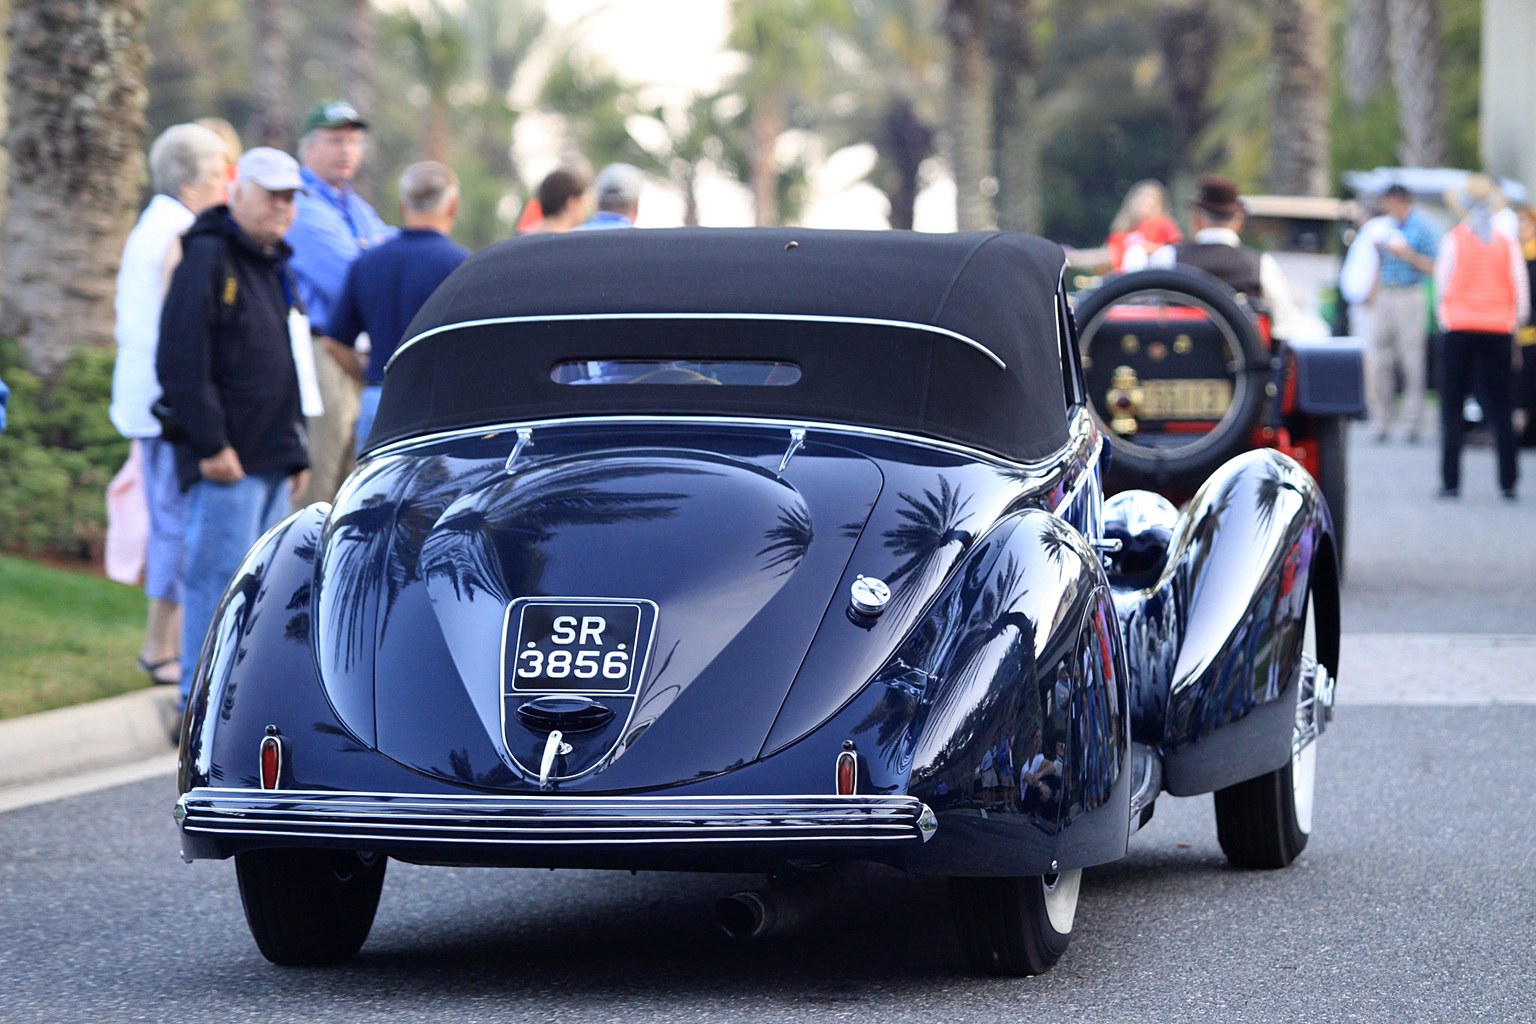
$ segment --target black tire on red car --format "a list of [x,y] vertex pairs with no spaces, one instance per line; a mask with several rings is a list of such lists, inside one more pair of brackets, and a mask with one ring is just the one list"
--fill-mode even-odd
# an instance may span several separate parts
[[1057,962],[1069,944],[1081,870],[1046,876],[987,878],[958,877],[950,878],[950,895],[959,935],[972,967],[979,972],[1014,976],[1037,975],[1047,970]]
[[[1139,487],[1166,493],[1191,493],[1220,465],[1251,447],[1253,432],[1262,416],[1270,357],[1252,312],[1240,305],[1236,293],[1222,281],[1192,268],[1176,270],[1149,270],[1121,275],[1100,286],[1080,301],[1074,313],[1084,356],[1089,356],[1098,319],[1114,305],[1142,293],[1166,292],[1187,296],[1228,327],[1242,367],[1234,375],[1234,405],[1213,430],[1184,446],[1169,449],[1143,444],[1113,432],[1103,395],[1090,393],[1089,405],[1113,447],[1108,486],[1111,492]],[[1239,387],[1237,377],[1247,378]]]
[[265,959],[282,966],[314,966],[340,963],[352,957],[366,940],[377,908],[387,862],[385,855],[334,850],[259,850],[236,855],[236,869],[241,898],[250,931]]

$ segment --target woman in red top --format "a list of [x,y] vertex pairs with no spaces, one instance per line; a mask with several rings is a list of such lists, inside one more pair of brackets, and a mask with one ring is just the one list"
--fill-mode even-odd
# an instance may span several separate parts
[[1514,331],[1530,318],[1529,278],[1520,245],[1493,228],[1491,214],[1495,197],[1493,181],[1482,174],[1471,174],[1464,185],[1466,218],[1441,241],[1435,267],[1435,288],[1439,298],[1438,317],[1444,332],[1440,400],[1442,420],[1442,497],[1458,496],[1462,439],[1462,406],[1469,391],[1475,392],[1494,434],[1498,456],[1499,483],[1505,499],[1515,500],[1518,465],[1511,410]]
[[1135,183],[1127,193],[1120,209],[1111,225],[1111,232],[1106,244],[1112,269],[1119,271],[1137,270],[1147,266],[1147,258],[1156,249],[1182,240],[1182,232],[1167,214],[1168,202],[1165,187],[1157,180],[1148,179]]

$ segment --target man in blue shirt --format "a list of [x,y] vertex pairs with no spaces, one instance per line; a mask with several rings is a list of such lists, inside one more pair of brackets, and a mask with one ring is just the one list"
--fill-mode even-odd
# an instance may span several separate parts
[[350,104],[335,99],[315,106],[306,117],[299,149],[303,180],[309,194],[299,197],[295,222],[285,241],[295,251],[290,265],[315,337],[315,360],[325,414],[307,419],[312,470],[309,487],[299,499],[301,503],[330,500],[351,468],[354,428],[358,413],[358,390],[333,359],[324,355],[323,337],[328,334],[330,314],[344,286],[348,269],[360,252],[385,241],[394,233],[350,185],[362,161],[367,124]]
[[1382,196],[1382,206],[1388,221],[1383,239],[1377,243],[1380,267],[1373,309],[1371,340],[1374,360],[1372,408],[1376,441],[1385,443],[1392,435],[1396,369],[1400,366],[1405,385],[1400,414],[1409,444],[1418,442],[1425,386],[1428,303],[1425,282],[1433,270],[1439,237],[1426,216],[1415,208],[1408,190],[1401,185],[1392,185]]
[[[386,365],[403,338],[406,328],[429,296],[469,254],[449,238],[459,204],[458,178],[449,167],[430,161],[410,165],[402,175],[399,185],[400,204],[405,226],[396,237],[360,255],[350,267],[343,290],[332,309],[327,344],[337,361],[362,386],[360,414],[356,425],[356,451],[360,453],[376,414]],[[361,370],[353,349],[361,332],[366,332],[371,342],[367,371]]]
[[598,175],[594,183],[598,212],[587,222],[573,230],[597,230],[633,228],[637,217],[641,190],[644,182],[644,174],[630,164],[618,163],[604,168]]

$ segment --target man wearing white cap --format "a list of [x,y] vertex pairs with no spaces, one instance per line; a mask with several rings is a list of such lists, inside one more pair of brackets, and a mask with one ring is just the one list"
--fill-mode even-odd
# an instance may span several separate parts
[[183,700],[193,682],[200,647],[223,589],[254,541],[287,513],[292,495],[304,487],[308,463],[303,424],[305,391],[313,391],[313,366],[295,358],[310,355],[309,328],[286,262],[291,252],[282,239],[294,220],[294,196],[304,188],[296,160],[281,151],[264,147],[250,150],[240,159],[230,202],[204,210],[183,237],[183,258],[175,271],[162,308],[156,366],[163,397],[155,410],[165,426],[163,436],[176,444],[178,475],[187,493],[181,674]]

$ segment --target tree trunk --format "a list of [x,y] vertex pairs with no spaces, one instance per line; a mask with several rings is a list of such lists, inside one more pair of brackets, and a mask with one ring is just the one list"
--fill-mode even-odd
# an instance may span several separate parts
[[984,230],[994,227],[993,196],[997,190],[991,164],[991,107],[988,86],[988,62],[983,34],[984,0],[949,0],[944,21],[950,44],[949,71],[949,122],[951,162],[957,190],[957,225],[960,230]]
[[[345,64],[342,79],[343,95],[365,119],[371,118],[376,107],[375,62],[377,19],[372,0],[347,0]],[[352,182],[353,187],[361,194],[378,205],[378,183],[377,166],[373,160],[364,160]]]
[[934,131],[919,118],[911,101],[903,96],[891,101],[884,118],[881,146],[896,174],[896,187],[888,197],[890,204],[890,227],[903,231],[912,229],[915,215],[915,204],[920,185],[919,176],[922,162],[933,150]]
[[139,146],[144,128],[145,0],[15,0],[10,24],[11,54],[7,73],[10,126],[4,141],[10,156],[8,200],[3,232],[4,268],[0,284],[0,331],[18,339],[31,369],[51,377],[78,346],[108,347],[113,344],[115,277],[127,232],[131,227],[145,172]]
[[1385,86],[1390,66],[1388,55],[1389,38],[1387,0],[1348,0],[1343,43],[1343,79],[1346,97],[1352,106],[1358,109]]
[[1168,89],[1175,138],[1176,177],[1188,177],[1191,171],[1189,157],[1190,147],[1209,122],[1208,95],[1224,39],[1224,26],[1213,0],[1191,0],[1185,3],[1165,3],[1158,10],[1154,26],[1163,65],[1163,76]]
[[778,195],[778,170],[775,155],[777,141],[786,129],[786,118],[783,99],[777,90],[769,90],[754,107],[750,116],[748,152],[750,163],[750,183],[754,204],[756,226],[776,226],[779,222]]
[[347,0],[347,32],[345,65],[343,77],[344,96],[365,119],[374,113],[376,98],[374,53],[376,48],[377,20],[372,0]]
[[992,0],[990,21],[994,67],[993,115],[997,192],[996,207],[998,226],[1004,230],[1037,233],[1041,230],[1042,195],[1041,146],[1034,108],[1037,96],[1034,55],[1031,40],[1034,19],[1033,0]]
[[1404,166],[1441,167],[1447,165],[1449,149],[1444,99],[1441,52],[1441,16],[1439,0],[1386,0],[1390,24],[1393,73],[1402,139],[1399,157]]
[[287,12],[284,0],[251,0],[254,13],[255,55],[253,82],[254,103],[248,135],[251,145],[288,149],[290,137],[289,78],[287,36]]
[[1323,0],[1271,0],[1272,62],[1270,97],[1269,163],[1268,186],[1272,192],[1290,195],[1328,195],[1331,176],[1325,70],[1326,42]]
[[691,227],[699,227],[699,216],[697,190],[699,169],[697,164],[688,163],[680,178],[685,203],[684,214],[684,226]]

